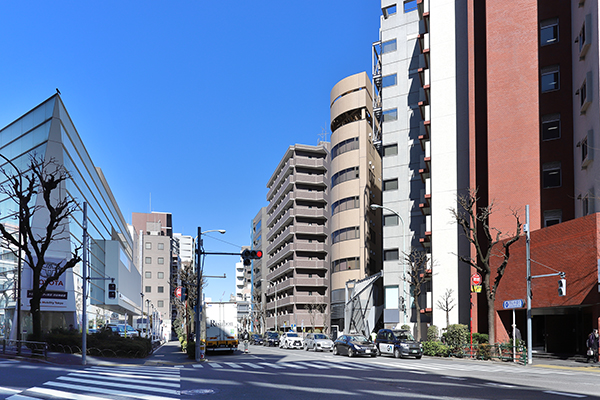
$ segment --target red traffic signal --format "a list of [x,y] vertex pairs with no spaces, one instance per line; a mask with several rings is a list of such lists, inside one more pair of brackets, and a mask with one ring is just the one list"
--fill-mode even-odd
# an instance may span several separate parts
[[247,249],[243,251],[241,255],[243,259],[243,263],[246,267],[247,266],[251,264],[250,260],[263,258],[262,257],[262,251],[258,250],[249,250]]

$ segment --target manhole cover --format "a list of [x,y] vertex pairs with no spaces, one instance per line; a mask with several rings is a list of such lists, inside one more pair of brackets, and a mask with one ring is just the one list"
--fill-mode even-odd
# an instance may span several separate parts
[[181,391],[180,393],[183,395],[199,395],[197,394],[203,395],[214,394],[218,391],[214,389],[192,389],[194,390],[189,390]]

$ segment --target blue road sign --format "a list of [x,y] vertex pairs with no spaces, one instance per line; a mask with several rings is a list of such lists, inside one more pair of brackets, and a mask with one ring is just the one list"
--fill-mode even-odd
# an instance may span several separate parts
[[508,300],[503,302],[503,308],[506,309],[522,308],[524,305],[524,300],[520,299],[515,299],[517,300]]

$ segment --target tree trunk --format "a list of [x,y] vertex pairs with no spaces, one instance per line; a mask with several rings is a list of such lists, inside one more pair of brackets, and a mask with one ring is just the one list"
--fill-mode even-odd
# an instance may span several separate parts
[[495,300],[495,296],[486,296],[487,300],[488,312],[488,326],[489,344],[494,346],[495,342],[495,311],[494,306]]
[[420,309],[421,311],[420,305],[418,299],[418,297],[415,297],[416,318],[416,340],[420,341],[421,339],[421,314]]

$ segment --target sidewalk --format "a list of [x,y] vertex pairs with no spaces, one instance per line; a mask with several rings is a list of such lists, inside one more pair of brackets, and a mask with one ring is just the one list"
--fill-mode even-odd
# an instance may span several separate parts
[[[91,366],[109,366],[156,365],[180,365],[195,362],[188,358],[186,353],[181,351],[179,341],[169,341],[157,348],[153,354],[145,358],[125,358],[86,356],[86,365]],[[53,352],[49,352],[47,361],[42,358],[21,357],[13,355],[5,355],[0,352],[0,359],[4,358],[19,359],[34,362],[45,362],[53,364],[68,365],[82,365],[82,354],[69,354]]]

